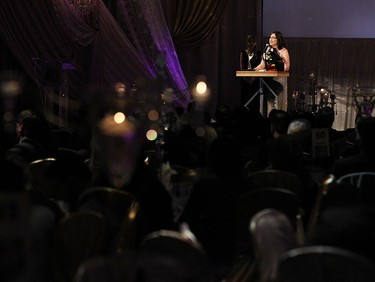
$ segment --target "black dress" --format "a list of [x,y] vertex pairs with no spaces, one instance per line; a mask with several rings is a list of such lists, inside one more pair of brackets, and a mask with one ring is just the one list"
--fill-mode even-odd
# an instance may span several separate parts
[[[275,48],[269,48],[263,53],[262,58],[264,60],[267,72],[268,71],[284,71],[284,63]],[[271,77],[267,77],[263,79],[267,84],[273,91],[276,95],[278,95],[284,90],[282,84]],[[264,88],[264,95],[266,96],[267,100],[273,100],[275,99],[274,94],[270,92],[268,88]]]

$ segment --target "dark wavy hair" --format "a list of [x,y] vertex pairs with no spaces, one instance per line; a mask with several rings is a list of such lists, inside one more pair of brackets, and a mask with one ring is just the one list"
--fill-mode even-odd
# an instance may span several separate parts
[[276,37],[278,41],[278,48],[279,50],[285,47],[285,44],[283,34],[279,31],[274,31],[270,34],[275,34]]

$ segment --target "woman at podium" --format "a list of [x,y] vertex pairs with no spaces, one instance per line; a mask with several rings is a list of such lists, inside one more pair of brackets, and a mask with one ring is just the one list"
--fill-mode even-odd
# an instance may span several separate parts
[[[268,43],[266,46],[262,55],[262,59],[260,63],[254,70],[259,71],[290,71],[290,58],[288,49],[285,46],[283,35],[280,31],[275,31],[270,34]],[[276,77],[271,80],[267,82],[277,95],[277,97],[275,100],[273,95],[268,95],[270,99],[271,108],[275,108],[287,111],[288,106],[287,87],[287,77]]]

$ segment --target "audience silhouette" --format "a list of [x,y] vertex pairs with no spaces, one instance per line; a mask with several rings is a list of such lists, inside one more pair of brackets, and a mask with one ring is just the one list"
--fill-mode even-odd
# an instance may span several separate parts
[[[375,172],[374,139],[375,122],[373,117],[359,117],[354,129],[341,131],[332,129],[332,115],[321,113],[294,116],[285,111],[272,110],[267,119],[259,112],[240,107],[232,109],[228,105],[219,104],[213,117],[199,105],[192,101],[186,110],[176,106],[174,114],[169,107],[168,115],[174,118],[160,120],[160,139],[153,142],[145,137],[150,123],[142,114],[132,112],[124,123],[113,123],[113,111],[105,106],[93,115],[88,114],[92,126],[81,134],[65,134],[65,138],[56,138],[59,128],[47,122],[43,116],[31,110],[20,111],[15,125],[17,140],[6,148],[1,148],[2,193],[22,192],[28,195],[31,207],[28,229],[32,238],[27,259],[33,261],[18,272],[28,281],[48,282],[55,278],[50,262],[54,252],[54,242],[56,234],[62,220],[77,212],[91,210],[99,213],[110,227],[112,242],[117,242],[119,234],[124,232],[124,224],[130,218],[114,218],[101,207],[79,202],[84,194],[99,187],[127,192],[136,205],[128,211],[137,211],[134,233],[123,237],[137,240],[133,252],[138,253],[142,240],[149,234],[161,230],[171,230],[178,233],[182,225],[188,226],[200,244],[216,281],[230,281],[240,258],[235,242],[236,205],[244,194],[260,188],[247,177],[252,173],[268,170],[282,171],[294,174],[300,179],[303,188],[300,195],[305,225],[319,196],[322,177],[315,177],[316,170],[322,175],[334,174],[335,179],[352,172]],[[326,200],[322,213],[308,238],[307,244],[325,244],[346,248],[375,260],[375,250],[370,238],[372,225],[370,219],[374,211],[372,206],[356,201],[357,206],[337,203],[331,208]],[[190,169],[204,171],[193,183],[178,218],[174,216],[174,196],[181,192],[172,182],[173,175]],[[56,192],[55,197],[48,197],[31,185],[29,170],[30,162],[52,157],[55,161],[44,174],[45,179]],[[312,155],[311,133],[313,128],[328,128],[330,144],[333,153],[330,160],[323,164]],[[249,270],[257,266],[255,249],[254,245],[251,253],[247,253],[247,265],[241,265]],[[125,248],[116,249],[112,243],[103,256],[123,255]],[[151,165],[144,158],[147,152],[153,151],[158,161]],[[162,165],[168,163],[171,179],[162,179]],[[349,140],[355,140],[351,149],[344,151],[342,145]],[[344,230],[348,236],[339,236]],[[250,242],[251,232],[247,230]],[[127,216],[136,216],[128,212]]]

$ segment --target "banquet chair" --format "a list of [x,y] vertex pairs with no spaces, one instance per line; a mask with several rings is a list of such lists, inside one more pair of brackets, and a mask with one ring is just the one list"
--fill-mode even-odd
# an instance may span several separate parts
[[364,187],[368,185],[370,186],[374,186],[375,182],[375,172],[371,172],[364,171],[360,172],[350,173],[342,176],[337,179],[337,183],[347,183],[355,185],[358,188]]
[[61,210],[66,213],[74,210],[77,199],[80,194],[90,186],[90,182],[91,176],[90,171],[84,163],[82,157],[72,151],[63,149],[59,151],[55,158],[49,158],[37,160],[29,164],[29,169],[32,188],[33,189],[43,195],[46,199],[50,200],[59,205]]
[[[195,267],[191,268],[191,264],[185,264],[164,254],[152,253],[127,253],[120,256],[114,256],[91,259],[80,265],[75,276],[74,282],[124,282],[140,282],[189,282],[193,281],[198,282],[214,282],[215,280],[203,273],[194,271]],[[198,265],[199,261],[195,261],[196,266],[204,268]]]
[[[209,267],[205,252],[187,225],[183,224],[180,231],[172,230],[161,230],[153,232],[145,236],[140,247],[140,252],[143,257],[139,267],[143,270],[145,281],[154,281],[150,278],[157,278],[155,281],[212,281],[213,277]],[[160,261],[155,261],[152,257],[159,257]],[[174,268],[179,271],[173,271]],[[171,272],[175,272],[173,275]]]
[[106,218],[108,230],[114,237],[114,241],[113,248],[116,253],[121,254],[128,250],[136,248],[138,233],[138,221],[140,209],[138,202],[132,194],[122,190],[110,187],[91,187],[82,193],[78,199],[77,206],[79,210],[91,210],[99,212]]
[[361,199],[362,202],[367,203],[374,204],[375,202],[375,172],[363,171],[362,172],[358,172],[347,174],[342,176],[337,179],[337,183],[343,183],[353,185],[358,188],[360,193]]
[[30,181],[32,188],[36,190],[49,199],[57,197],[56,196],[57,191],[53,187],[52,183],[47,177],[47,172],[50,167],[55,163],[56,163],[57,159],[53,158],[46,158],[42,159],[36,160],[29,164],[28,169],[30,176]]
[[235,219],[235,252],[239,255],[252,251],[252,245],[249,237],[248,224],[255,214],[265,209],[273,209],[283,213],[290,221],[295,231],[297,243],[299,245],[303,244],[305,237],[303,225],[303,211],[300,207],[300,203],[299,199],[294,193],[289,190],[281,188],[277,188],[262,188],[253,190],[242,195],[239,199],[237,205]]
[[298,282],[302,281],[307,282],[354,282],[352,281],[361,282],[375,281],[375,266],[373,262],[367,258],[353,252],[336,247],[316,245],[318,246],[309,246],[301,247],[285,252],[281,257],[279,263],[278,278],[277,282]]
[[101,256],[106,253],[107,245],[107,235],[105,219],[102,214],[94,211],[78,211],[65,216],[58,225],[56,231],[52,257],[53,273],[56,282],[71,282],[80,264],[86,260],[97,256]]
[[258,212],[264,209],[268,208],[272,208],[282,212],[289,218],[295,228],[297,223],[301,216],[303,216],[303,212],[300,207],[300,201],[297,195],[291,191],[287,189],[276,187],[270,187],[266,188],[255,189],[251,191],[245,193],[238,199],[237,208],[237,214],[241,216],[246,218],[246,226],[251,218]]
[[140,281],[149,282],[188,282],[192,281],[201,282],[214,282],[209,269],[204,253],[199,244],[191,233],[185,230],[178,231],[172,230],[159,230],[146,235],[143,239],[140,249],[135,252],[128,252],[121,255],[103,257],[91,259],[81,264],[76,273],[74,282],[120,282],[124,281],[131,282],[136,282]]
[[263,170],[250,173],[247,177],[259,188],[266,187],[277,187],[287,189],[293,192],[299,197],[302,193],[303,189],[303,185],[301,180],[299,176],[291,172],[284,171],[271,169],[267,169]]
[[249,226],[249,236],[251,237],[254,253],[254,262],[249,258],[234,266],[224,281],[230,282],[239,281],[272,281],[276,278],[279,259],[282,253],[297,247],[296,235],[290,219],[283,213],[274,209],[263,209],[255,214],[250,221]]
[[373,205],[375,202],[375,172],[357,172],[344,175],[338,178],[331,174],[326,176],[326,177],[323,181],[310,217],[307,232],[310,233],[314,228],[323,210],[330,207],[340,207],[359,204],[368,204]]
[[78,206],[80,209],[87,208],[97,209],[104,213],[109,209],[114,216],[122,218],[129,210],[135,200],[134,196],[126,191],[110,187],[99,186],[95,187],[92,187],[86,190],[79,196],[78,201]]

